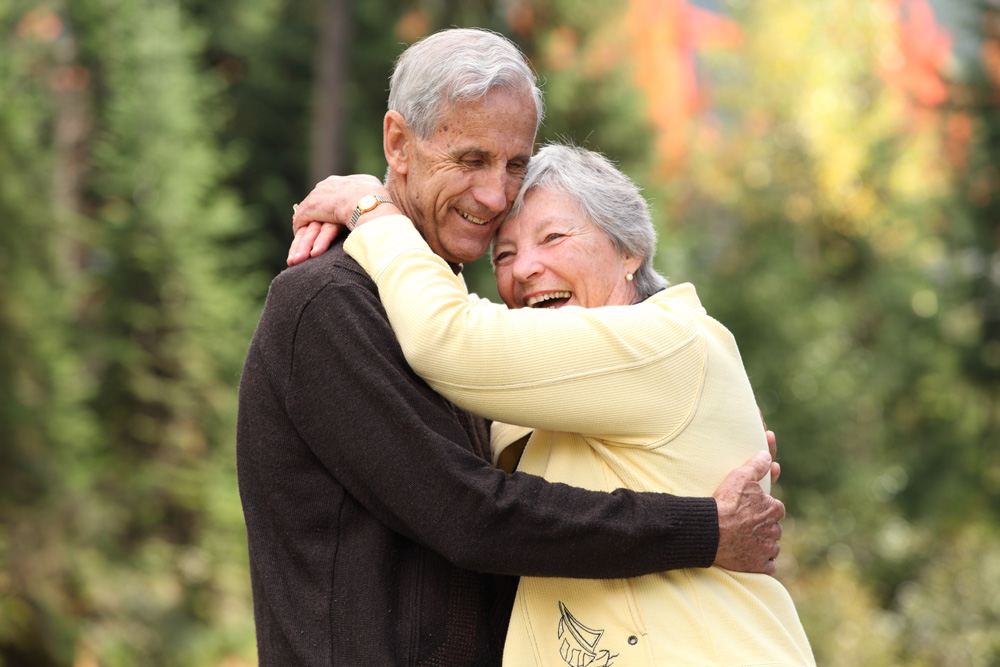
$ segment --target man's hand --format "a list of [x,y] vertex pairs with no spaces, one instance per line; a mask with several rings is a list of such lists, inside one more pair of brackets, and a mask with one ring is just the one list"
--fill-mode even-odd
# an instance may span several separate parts
[[776,438],[774,433],[768,429],[761,410],[758,408],[763,426],[765,431],[766,439],[771,457],[772,461],[770,470],[771,476],[770,481],[772,485],[776,483],[780,474],[780,464],[773,460],[777,458],[776,447]]
[[772,470],[771,457],[768,453],[761,452],[730,474],[714,494],[719,511],[719,544],[715,564],[730,570],[774,575],[777,570],[775,561],[780,550],[779,540],[782,532],[779,522],[786,515],[783,503],[765,493],[758,483]]
[[372,175],[331,176],[319,183],[303,201],[294,207],[293,224],[294,238],[286,261],[289,266],[299,263],[310,257],[315,257],[326,251],[348,221],[361,197],[369,194],[389,197],[388,193],[379,179]]

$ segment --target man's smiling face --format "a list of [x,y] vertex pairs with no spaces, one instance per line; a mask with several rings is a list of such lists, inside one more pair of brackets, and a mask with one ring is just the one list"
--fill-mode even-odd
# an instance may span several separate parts
[[412,134],[407,142],[405,174],[406,186],[404,210],[419,229],[433,251],[447,261],[456,264],[474,261],[485,253],[497,228],[507,212],[520,187],[534,145],[536,112],[532,96],[495,89],[480,100],[457,103],[444,117],[432,135],[426,141]]

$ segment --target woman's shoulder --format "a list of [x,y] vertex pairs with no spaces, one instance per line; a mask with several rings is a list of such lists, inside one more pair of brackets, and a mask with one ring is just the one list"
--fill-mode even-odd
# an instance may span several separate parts
[[666,287],[648,297],[647,301],[658,303],[670,302],[674,303],[678,303],[686,307],[697,309],[704,311],[695,287],[692,283],[686,282]]

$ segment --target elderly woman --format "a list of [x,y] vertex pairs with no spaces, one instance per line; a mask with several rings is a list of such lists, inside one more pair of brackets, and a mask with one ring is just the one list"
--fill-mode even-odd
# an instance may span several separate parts
[[[463,408],[493,419],[494,460],[500,465],[593,490],[624,488],[692,496],[709,496],[732,468],[767,446],[755,399],[732,334],[704,312],[692,284],[669,287],[652,266],[656,238],[646,204],[635,185],[600,154],[564,145],[548,145],[533,158],[513,210],[498,231],[492,253],[500,295],[509,309],[468,294],[460,277],[430,249],[406,218],[387,215],[358,226],[344,246],[376,282],[384,305],[409,363],[433,388]],[[669,572],[618,581],[522,577],[503,660],[507,665],[814,665],[814,659],[789,594],[775,578],[714,568]],[[603,307],[598,318],[581,309]]]

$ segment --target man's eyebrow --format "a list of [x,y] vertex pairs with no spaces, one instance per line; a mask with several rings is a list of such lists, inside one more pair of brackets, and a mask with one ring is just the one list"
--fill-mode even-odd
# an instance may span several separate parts
[[[452,153],[457,156],[471,156],[493,160],[497,157],[496,153],[481,148],[469,147],[458,147]],[[521,154],[513,157],[507,161],[508,163],[517,162],[527,164],[531,158],[531,154]]]
[[493,154],[484,149],[472,147],[456,147],[452,152],[454,156],[459,157],[467,157],[467,156],[483,158],[492,158]]

